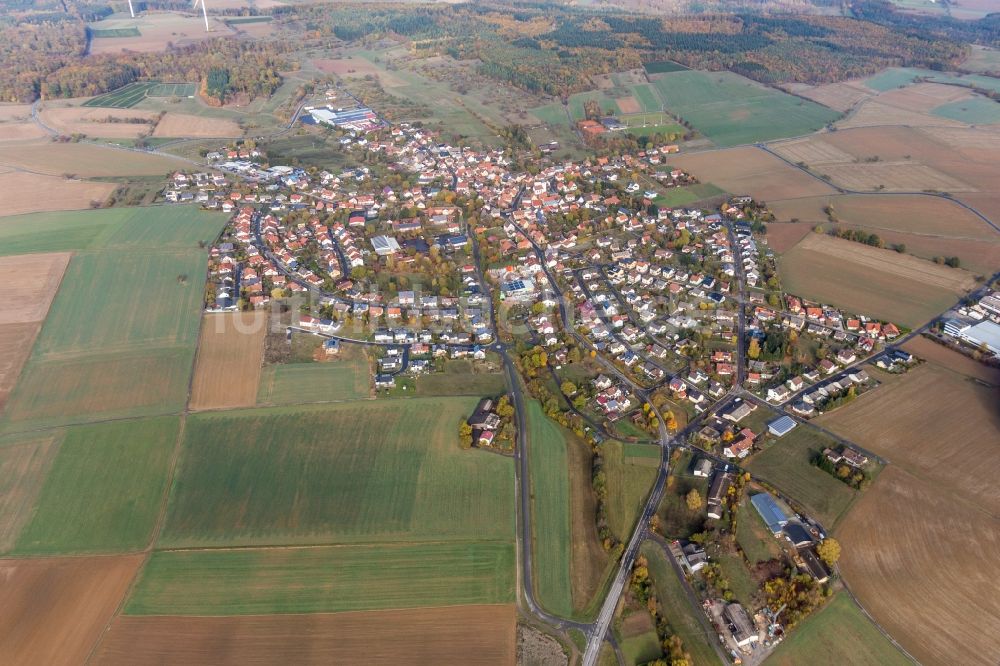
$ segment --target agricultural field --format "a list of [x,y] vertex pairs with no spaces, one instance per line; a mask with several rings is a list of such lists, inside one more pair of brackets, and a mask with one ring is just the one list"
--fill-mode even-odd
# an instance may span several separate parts
[[539,602],[550,612],[566,617],[573,613],[571,558],[570,487],[568,467],[568,445],[560,428],[546,417],[537,401],[531,401],[528,405],[529,478],[531,482],[532,502],[532,526],[534,531],[533,572]]
[[[131,666],[137,663],[155,663],[167,666],[214,666],[220,663],[263,664],[281,661],[308,666],[333,663],[457,663],[485,666],[500,663],[514,663],[516,646],[516,614],[513,606],[499,604],[325,614],[215,617],[121,616],[115,619],[95,654],[94,662],[114,666]],[[387,627],[392,627],[392,640],[385,640]]]
[[117,109],[127,109],[133,107],[147,95],[149,91],[158,85],[156,82],[137,82],[128,84],[115,90],[92,98],[84,103],[83,107],[103,107]]
[[972,98],[974,93],[965,88],[939,83],[920,83],[883,93],[878,96],[878,101],[883,104],[922,113],[932,112],[941,106]]
[[711,643],[716,638],[712,635],[707,635],[697,617],[702,611],[690,603],[677,573],[668,560],[668,556],[658,544],[648,541],[641,547],[641,553],[647,558],[649,574],[653,578],[658,599],[662,607],[663,613],[672,629],[681,637],[686,651],[691,654],[694,666],[715,666],[721,663]]
[[645,63],[644,68],[647,73],[651,75],[676,72],[681,71],[688,71],[688,68],[678,63],[671,61],[656,61],[654,62]]
[[630,535],[639,514],[651,489],[656,476],[660,453],[658,447],[628,444],[610,440],[601,444],[601,454],[603,458],[608,491],[606,505],[609,527],[618,539],[625,541]]
[[147,97],[191,97],[197,94],[198,83],[159,83],[148,89],[146,93]]
[[443,543],[361,545],[328,547],[173,551],[154,551],[124,609],[127,615],[253,615],[419,608],[473,604],[509,604],[515,600],[515,550],[512,543],[455,541]]
[[[4,205],[0,213],[0,218],[42,211],[74,210],[87,208],[93,204],[100,204],[106,201],[116,187],[113,183],[80,180],[75,178],[17,171],[0,166],[0,188],[4,193]],[[5,247],[0,247],[0,254],[15,253]],[[61,239],[53,238],[52,243],[59,243]]]
[[1,411],[29,355],[37,334],[48,312],[50,304],[58,289],[70,257],[69,253],[53,253],[0,257],[0,277],[6,286],[8,303],[0,314],[0,409]]
[[663,207],[682,207],[702,200],[723,195],[727,192],[711,183],[703,183],[694,185],[671,188],[667,189],[664,193],[654,199],[655,205]]
[[853,82],[838,82],[813,87],[809,86],[796,90],[797,94],[810,99],[824,106],[840,112],[847,112],[861,102],[874,96],[874,92],[859,83]]
[[[836,535],[844,548],[839,566],[844,579],[863,605],[888,632],[922,663],[943,663],[988,664],[995,651],[995,636],[1000,634],[1000,597],[982,592],[996,587],[993,572],[1000,564],[1000,527],[994,517],[996,508],[986,508],[944,488],[931,479],[920,478],[906,470],[907,464],[895,458],[845,519]],[[961,485],[965,471],[986,465],[969,465],[972,454],[963,457],[962,469],[954,469],[955,485]],[[975,547],[969,547],[968,541],[955,535],[974,535]],[[950,436],[945,442],[963,441]],[[892,415],[888,408],[879,413]]]
[[212,38],[231,36],[236,33],[220,18],[209,16],[210,32],[206,32],[202,16],[198,14],[182,14],[170,12],[146,12],[133,19],[126,15],[122,18],[109,18],[89,25],[92,35],[89,53],[95,55],[128,52],[152,52],[165,51],[170,46],[181,47]]
[[807,514],[819,520],[827,530],[833,530],[859,493],[853,488],[811,464],[811,460],[825,448],[837,445],[834,440],[807,426],[799,426],[759,453],[755,454],[745,466],[754,475],[773,485],[791,500],[800,504]]
[[0,578],[5,582],[0,588],[0,652],[7,663],[18,664],[44,663],[53,666],[75,666],[85,661],[114,614],[141,562],[141,556],[112,557],[9,559],[0,559]]
[[66,135],[78,133],[90,137],[113,138],[129,138],[133,139],[151,132],[157,123],[159,115],[150,111],[123,110],[111,108],[100,108],[68,106],[56,106],[46,105],[39,114],[42,121],[50,127]]
[[630,666],[638,666],[662,657],[663,653],[658,636],[654,629],[638,635],[625,638],[621,646],[625,659],[625,663]]
[[975,97],[970,99],[948,103],[937,107],[932,111],[934,115],[974,125],[991,124],[1000,123],[1000,103],[984,97]]
[[1000,386],[1000,368],[988,366],[958,352],[950,349],[924,336],[918,336],[907,341],[902,347],[919,358],[972,378],[979,380],[993,386]]
[[884,250],[818,233],[807,234],[794,248],[778,257],[784,287],[791,293],[837,306],[847,310],[891,321],[911,328],[919,326],[946,309],[975,284],[970,273],[888,250]]
[[688,122],[718,146],[731,146],[811,133],[838,119],[840,114],[817,104],[762,85],[730,72],[681,71],[662,75],[654,82],[654,86],[670,111]]
[[35,433],[15,438],[9,438],[0,445],[0,552],[6,552],[12,549],[24,526],[28,521],[44,480],[58,451],[61,438],[57,433],[50,431],[46,433]]
[[861,399],[819,419],[824,426],[887,458],[894,465],[902,468],[939,488],[946,488],[948,497],[960,496],[970,503],[992,514],[1000,513],[1000,490],[995,482],[994,470],[1000,462],[1000,448],[997,444],[996,433],[1000,427],[997,392],[972,381],[950,368],[930,362],[912,370],[897,381],[882,387],[870,399]]
[[371,397],[371,380],[368,360],[362,350],[343,345],[340,358],[327,362],[266,365],[260,375],[257,403],[263,405],[284,405],[365,399]]
[[31,119],[31,106],[26,104],[0,104],[0,142],[10,142],[41,138],[46,136],[46,132]]
[[458,447],[457,424],[472,413],[477,400],[469,398],[353,402],[324,406],[207,413],[189,417],[160,546],[188,546],[344,543],[471,539],[508,542],[514,533],[513,464],[511,459],[476,450],[464,451]]
[[249,407],[256,404],[258,386],[260,382],[264,340],[267,331],[268,317],[266,312],[261,311],[247,314],[239,312],[214,314],[207,314],[203,316],[189,406],[195,410],[240,407]]
[[876,629],[855,604],[847,593],[842,591],[838,593],[819,610],[802,621],[776,649],[768,659],[768,663],[778,666],[794,666],[819,659],[826,663],[834,663],[846,666],[906,666],[912,662],[901,653]]
[[452,372],[446,367],[445,372],[426,375],[421,375],[416,378],[416,393],[421,396],[455,395],[497,396],[507,391],[504,373],[493,372]]
[[242,136],[243,132],[239,125],[234,120],[206,117],[182,113],[167,112],[157,125],[152,135],[154,138],[175,137],[209,138],[226,138]]
[[981,73],[993,73],[1000,72],[1000,50],[974,45],[973,44],[971,48],[970,57],[960,66],[965,70]]
[[[186,164],[176,159],[158,154],[113,150],[97,145],[86,143],[59,143],[46,138],[29,141],[0,143],[0,162],[6,167],[31,171],[43,176],[51,176],[80,178],[153,175],[164,176]],[[46,192],[39,190],[37,196],[44,197]],[[99,183],[106,187],[109,183]]]
[[670,156],[671,165],[686,171],[701,179],[709,180],[726,191],[736,194],[748,194],[760,201],[769,202],[773,200],[834,194],[835,190],[829,185],[787,164],[780,159],[752,146],[723,150]]
[[54,554],[92,552],[124,552],[137,550],[145,546],[150,538],[166,485],[170,459],[176,445],[179,423],[177,417],[73,427],[67,430],[32,510],[30,521],[24,526],[13,549],[16,554]]

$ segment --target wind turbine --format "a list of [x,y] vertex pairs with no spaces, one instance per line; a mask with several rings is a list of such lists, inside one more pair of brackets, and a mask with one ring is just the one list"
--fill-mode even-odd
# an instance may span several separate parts
[[207,11],[206,0],[194,0],[193,9],[197,9],[200,2],[202,8],[206,32],[211,32],[207,15]]
[[132,2],[132,0],[128,0],[128,5],[130,12],[131,18],[135,19],[135,14]]

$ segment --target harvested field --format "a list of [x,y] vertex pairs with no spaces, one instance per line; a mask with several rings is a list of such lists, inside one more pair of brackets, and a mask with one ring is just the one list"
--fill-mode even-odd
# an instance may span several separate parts
[[125,109],[74,107],[49,107],[40,112],[40,117],[45,124],[67,135],[77,133],[92,137],[111,138],[136,138],[150,132],[156,124],[159,114],[154,112]]
[[104,203],[115,189],[115,184],[108,182],[91,182],[74,179],[68,179],[58,175],[47,175],[10,170],[5,172],[0,172],[0,191],[4,191],[4,205],[0,212],[0,216],[9,216],[44,211],[87,209],[94,202]]
[[[48,140],[0,144],[0,165],[33,171],[43,175],[62,176],[71,174],[82,177],[136,176],[145,175],[165,175],[178,168],[183,163],[175,159],[155,154],[116,150],[87,143],[59,143]],[[108,194],[114,186],[109,183],[99,183]],[[47,191],[39,190],[37,197],[47,196]],[[69,206],[61,206],[56,209],[63,209]]]
[[671,156],[671,165],[683,169],[704,180],[709,180],[726,191],[736,194],[748,194],[761,201],[823,195],[834,193],[833,188],[787,164],[776,157],[756,148],[745,147],[725,150]]
[[31,513],[44,481],[59,448],[59,437],[53,432],[45,434],[34,434],[26,436],[0,448],[0,552],[7,552],[12,548],[24,526],[31,517]]
[[157,125],[152,137],[166,137],[221,138],[242,136],[243,132],[235,121],[218,118],[211,118],[186,114],[168,112]]
[[0,108],[0,141],[17,141],[43,137],[47,134],[36,124],[31,120],[31,106],[24,104],[2,104]]
[[929,113],[935,108],[941,105],[970,98],[973,94],[970,90],[955,86],[936,83],[919,83],[900,89],[896,89],[880,94],[877,99],[881,103],[907,110]]
[[250,615],[420,608],[474,604],[506,604],[514,602],[516,555],[513,543],[487,542],[450,542],[397,545],[391,544],[296,548],[240,549],[218,549],[183,551],[154,551],[124,610],[129,615]]
[[856,191],[875,190],[910,192],[929,190],[944,192],[964,192],[975,191],[974,187],[926,165],[909,162],[878,162],[880,163],[844,164],[822,164],[814,166],[815,171],[830,178],[832,182],[847,189]]
[[904,349],[922,359],[956,372],[988,383],[994,386],[1000,386],[1000,369],[986,365],[923,336],[919,336],[910,340],[903,345]]
[[0,560],[0,578],[4,583],[0,588],[0,651],[6,663],[78,666],[83,663],[115,611],[141,561],[141,556],[59,559]]
[[775,143],[770,148],[793,163],[804,163],[811,166],[852,162],[853,156],[818,138],[811,138],[797,139]]
[[993,516],[1000,514],[1000,489],[995,481],[995,471],[1000,465],[1000,393],[972,381],[959,373],[933,363],[928,363],[910,371],[898,381],[880,388],[872,398],[863,399],[819,418],[818,422],[836,433],[855,441],[938,488],[947,497],[959,496]]
[[238,312],[219,314],[207,314],[203,317],[190,402],[191,409],[209,409],[253,406],[256,402],[258,385],[260,381],[264,339],[267,331],[268,314],[263,311],[248,314]]
[[0,325],[20,323],[35,323],[44,320],[49,310],[49,306],[57,291],[71,256],[68,252],[0,257],[0,280],[4,284],[5,305],[0,314]]
[[0,324],[0,413],[2,413],[8,398],[15,386],[25,363],[30,355],[34,342],[41,327],[41,323]]
[[875,99],[871,99],[866,101],[862,101],[858,107],[844,119],[836,123],[837,129],[843,129],[865,127],[892,126],[934,127],[961,127],[965,124],[953,120],[942,118],[926,113],[908,110],[880,102]]
[[313,59],[312,63],[324,73],[333,74],[343,77],[363,77],[367,75],[378,75],[382,72],[374,63],[362,57],[346,57],[338,58]]
[[[813,225],[806,222],[795,223],[787,222],[772,222],[767,225],[766,239],[768,247],[780,254],[791,249],[808,234],[812,232]],[[778,208],[777,204],[771,204],[771,208],[779,219],[785,219],[777,213]]]
[[73,427],[67,430],[30,517],[13,548],[18,554],[44,554],[86,552],[118,552],[139,550],[148,544],[166,488],[169,463],[177,441],[179,418],[170,417]]
[[[266,666],[279,662],[305,665],[343,663],[387,664],[458,664],[483,665],[514,664],[516,617],[513,605],[476,605],[431,609],[370,611],[327,614],[226,617],[117,617],[102,641],[93,661],[97,664],[129,666],[139,663],[185,666],[215,665]],[[391,631],[391,640],[386,640],[387,631]]]
[[[1000,597],[983,591],[996,589],[994,572],[1000,564],[1000,527],[994,514],[987,513],[982,507],[943,491],[935,482],[908,473],[901,464],[888,466],[846,519],[836,535],[844,548],[839,567],[851,590],[884,628],[922,663],[994,664],[996,652],[996,636],[1000,634]],[[967,464],[969,457],[964,457],[960,468],[954,468],[955,482],[960,483],[962,473],[977,466]],[[972,548],[969,541],[955,535],[969,535],[974,541]],[[881,419],[889,410],[880,410]],[[959,441],[951,436],[945,442]]]
[[90,25],[91,29],[102,30],[138,29],[140,34],[136,36],[98,37],[91,40],[90,54],[96,55],[129,51],[138,52],[154,52],[167,50],[168,45],[180,47],[207,39],[234,35],[234,31],[223,21],[215,17],[210,17],[209,22],[212,32],[206,33],[202,16],[195,14],[185,15],[168,12],[143,13],[135,19],[128,18],[103,20]]
[[860,83],[850,82],[833,83],[810,88],[799,92],[798,94],[837,111],[846,112],[862,101],[870,98],[875,94]]
[[513,460],[478,450],[463,451],[458,444],[457,424],[474,410],[476,398],[358,401],[331,405],[203,413],[187,418],[183,454],[176,476],[160,545],[175,547],[193,546],[378,542],[475,539],[507,541],[514,535]]
[[778,259],[785,288],[791,293],[841,307],[850,311],[892,321],[908,327],[919,326],[951,305],[974,283],[970,274],[960,269],[953,269],[889,250],[882,250],[816,233],[807,235],[799,244]]

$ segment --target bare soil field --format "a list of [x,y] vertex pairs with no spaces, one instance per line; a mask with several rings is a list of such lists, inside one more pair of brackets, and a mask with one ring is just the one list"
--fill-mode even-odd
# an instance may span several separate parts
[[20,171],[9,170],[0,174],[0,189],[3,193],[3,205],[0,209],[0,216],[18,215],[25,213],[62,210],[75,210],[89,208],[92,202],[105,202],[115,188],[115,183],[99,182],[91,182],[75,179],[68,179],[58,175],[45,175]]
[[147,617],[121,616],[116,618],[93,658],[94,664],[130,666],[134,664],[220,665],[323,664],[349,663],[380,664],[514,664],[516,645],[516,616],[512,604],[326,614],[223,617]]
[[901,161],[895,162],[826,164],[818,165],[813,169],[822,175],[829,176],[834,183],[850,190],[862,191],[867,190],[879,190],[905,192],[916,192],[927,190],[946,192],[962,192],[975,191],[975,188],[945,174],[929,166],[911,162]]
[[0,325],[0,414],[4,407],[19,378],[21,371],[29,356],[35,340],[41,328],[41,323],[29,323]]
[[[83,177],[166,175],[184,163],[165,156],[111,149],[85,143],[59,143],[48,140],[0,144],[0,165],[28,170],[44,175],[62,176],[72,174]],[[59,210],[64,208],[43,207],[34,210]]]
[[642,109],[639,103],[634,96],[628,96],[626,97],[618,98],[614,99],[622,114],[632,114],[641,112]]
[[[972,276],[964,270],[949,268],[889,250],[882,250],[816,233],[807,236],[791,250],[779,257],[779,266],[785,288],[791,293],[838,306],[853,312],[887,320],[909,327],[919,326],[952,305],[965,290],[956,286],[972,283]],[[945,271],[954,271],[954,275],[948,275]]]
[[15,559],[0,561],[0,651],[7,664],[36,664],[76,666],[83,663],[109,621],[132,580],[141,561],[141,556],[116,557]]
[[[1000,566],[1000,524],[996,517],[959,497],[954,497],[930,481],[912,475],[896,464],[888,466],[853,508],[836,533],[844,549],[839,568],[852,591],[885,629],[922,663],[996,664],[996,636],[1000,635],[1000,596],[986,592],[996,588],[995,570]],[[953,468],[958,482],[972,459],[964,458],[960,468]],[[957,441],[950,437],[944,442]]]
[[854,162],[854,157],[817,137],[810,137],[776,143],[770,146],[773,150],[794,163],[804,163],[808,165],[821,165]]
[[920,336],[910,340],[903,345],[904,349],[920,358],[967,376],[984,381],[994,386],[1000,386],[1000,369],[977,362],[973,359],[924,337]]
[[736,194],[748,194],[761,201],[833,194],[835,189],[785,163],[776,157],[754,147],[741,147],[730,149],[678,155],[671,158],[671,165],[685,170],[707,182],[712,182],[727,191]]
[[235,121],[217,118],[211,118],[179,113],[168,112],[158,124],[152,136],[157,137],[190,137],[194,138],[239,137],[243,132]]
[[0,552],[6,552],[12,549],[23,528],[31,518],[36,499],[41,491],[44,478],[51,466],[59,447],[55,433],[49,433],[31,436],[14,444],[0,448]]
[[891,90],[878,96],[878,102],[906,110],[922,112],[929,112],[940,105],[973,97],[973,92],[965,88],[937,83],[920,83],[900,89]]
[[[149,132],[155,124],[159,114],[154,112],[129,109],[120,109],[85,107],[53,107],[49,106],[40,112],[41,119],[47,125],[67,135],[77,133],[84,134],[90,137],[113,138],[136,138]],[[110,122],[111,118],[118,122]]]
[[209,16],[210,32],[206,32],[202,16],[194,14],[186,15],[168,12],[148,12],[135,19],[126,18],[101,21],[90,26],[96,29],[125,29],[137,27],[141,35],[128,37],[99,37],[91,40],[90,53],[94,55],[131,51],[136,52],[151,52],[164,51],[171,45],[178,47],[217,37],[231,36],[235,34],[233,30],[219,18]]
[[810,88],[796,92],[800,95],[837,111],[846,112],[862,101],[874,97],[874,92],[859,83],[845,82],[828,84]]
[[46,133],[31,120],[31,106],[24,104],[0,104],[0,141],[17,141],[43,137]]
[[897,465],[938,487],[945,497],[960,496],[994,517],[1000,515],[1000,486],[996,485],[995,471],[1000,465],[1000,393],[979,384],[959,373],[934,363],[927,363],[912,370],[899,381],[881,388],[872,399],[861,400],[818,419],[824,426],[888,458],[892,464]]
[[836,123],[836,127],[840,129],[896,125],[936,127],[965,127],[964,123],[917,111],[913,111],[882,103],[873,98],[862,102],[859,106],[845,118]]
[[248,314],[238,312],[221,314],[206,314],[203,318],[191,395],[190,406],[194,410],[253,406],[256,402],[262,367],[264,341],[267,330],[267,313],[262,311]]
[[0,280],[4,284],[5,304],[0,314],[0,324],[39,322],[44,320],[71,257],[71,253],[51,253],[47,254],[21,255],[0,257]]
[[[776,252],[781,254],[789,250],[802,240],[804,236],[812,232],[813,225],[803,221],[798,223],[786,222],[768,223],[766,238],[768,246]],[[776,206],[772,204],[772,211]]]

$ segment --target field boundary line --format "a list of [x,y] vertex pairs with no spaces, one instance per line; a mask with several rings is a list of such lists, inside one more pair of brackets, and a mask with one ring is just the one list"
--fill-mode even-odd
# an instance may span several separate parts
[[920,666],[921,662],[918,660],[892,637],[890,633],[874,618],[856,596],[850,588],[846,579],[840,571],[838,566],[838,574],[845,590],[856,606],[869,621],[892,645],[915,664]]
[[223,552],[253,550],[299,550],[363,548],[406,548],[416,546],[438,545],[513,544],[513,540],[499,539],[464,539],[442,540],[386,541],[382,542],[368,541],[354,543],[336,542],[320,543],[253,545],[181,546],[177,547],[153,548],[153,552],[167,553],[207,552],[214,551]]
[[122,617],[137,618],[198,618],[203,619],[226,618],[271,618],[277,615],[290,616],[330,616],[350,614],[371,614],[400,611],[411,611],[432,610],[446,608],[463,608],[474,607],[487,608],[510,607],[516,608],[517,604],[512,602],[450,604],[427,606],[411,606],[403,608],[360,609],[356,610],[332,611],[280,613],[261,613],[218,615],[192,614],[134,614],[126,615]]

